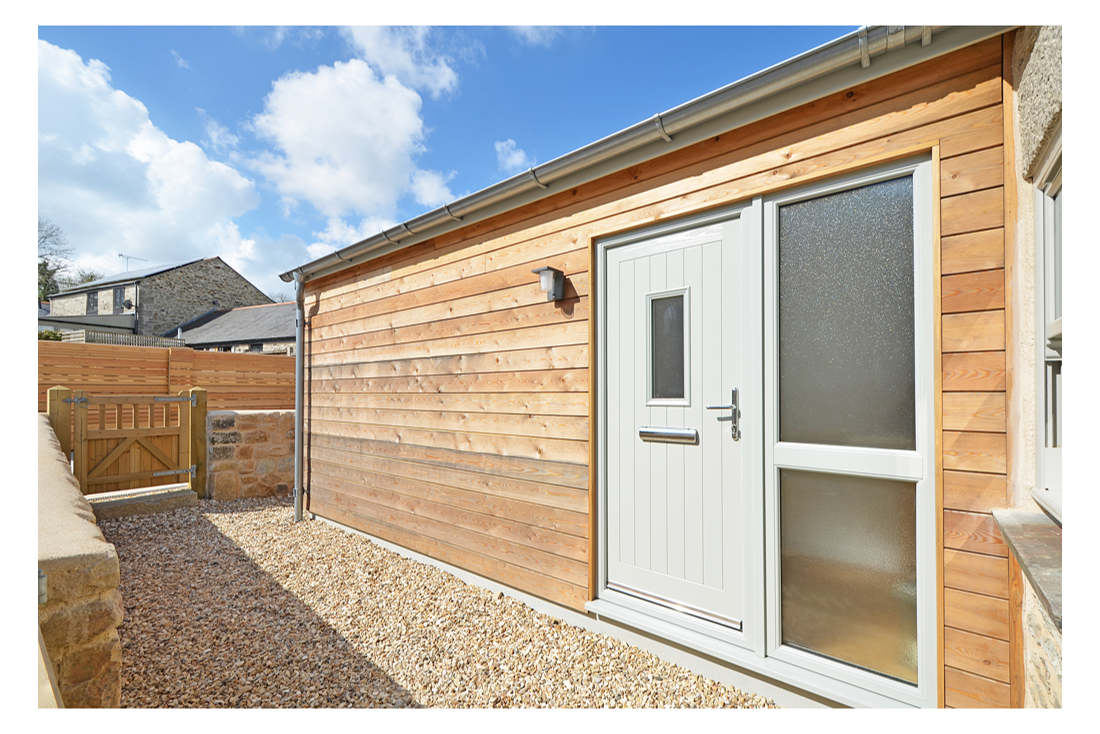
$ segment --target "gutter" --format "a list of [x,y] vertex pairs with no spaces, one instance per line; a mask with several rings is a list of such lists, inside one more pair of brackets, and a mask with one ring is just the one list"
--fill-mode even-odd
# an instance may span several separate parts
[[[867,26],[664,112],[566,154],[280,275],[283,282],[306,282],[457,229],[647,160],[859,83],[876,78],[1003,33],[1013,27]],[[832,80],[832,87],[806,86]]]

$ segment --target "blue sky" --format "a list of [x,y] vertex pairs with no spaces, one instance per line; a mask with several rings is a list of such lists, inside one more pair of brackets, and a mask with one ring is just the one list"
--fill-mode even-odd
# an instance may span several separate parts
[[122,270],[119,251],[160,264],[219,254],[270,294],[290,293],[276,274],[563,153],[845,33],[851,27],[781,28],[704,27],[350,28],[43,27],[39,29],[39,211],[64,229],[79,265],[108,273]]

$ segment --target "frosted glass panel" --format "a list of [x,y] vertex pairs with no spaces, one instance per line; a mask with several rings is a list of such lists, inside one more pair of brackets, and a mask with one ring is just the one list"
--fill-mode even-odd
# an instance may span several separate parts
[[685,397],[684,380],[685,350],[684,311],[684,299],[682,295],[664,297],[651,299],[651,335],[652,398],[681,398]]
[[779,207],[779,359],[780,441],[915,450],[913,223],[913,178],[904,177]]
[[782,636],[784,643],[915,684],[917,675],[915,501],[915,483],[782,469],[780,473]]

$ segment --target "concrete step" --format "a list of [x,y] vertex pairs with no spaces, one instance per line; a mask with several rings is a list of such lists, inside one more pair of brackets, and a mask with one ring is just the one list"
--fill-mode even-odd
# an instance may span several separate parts
[[190,489],[188,483],[181,483],[114,491],[84,495],[92,507],[97,520],[111,519],[130,516],[145,515],[169,511],[198,504],[198,498],[195,492]]

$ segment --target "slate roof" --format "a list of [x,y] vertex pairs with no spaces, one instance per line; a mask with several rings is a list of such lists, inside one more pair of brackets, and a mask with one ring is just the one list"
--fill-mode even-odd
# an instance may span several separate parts
[[[295,339],[296,313],[296,303],[290,302],[241,307],[225,311],[208,313],[182,325],[184,342],[190,346],[282,340],[291,340]],[[175,336],[174,330],[164,336]]]
[[143,269],[127,271],[73,286],[55,293],[52,297],[76,293],[109,285],[136,281],[154,275],[198,262],[204,258],[199,258],[194,260],[175,264],[155,266]]

